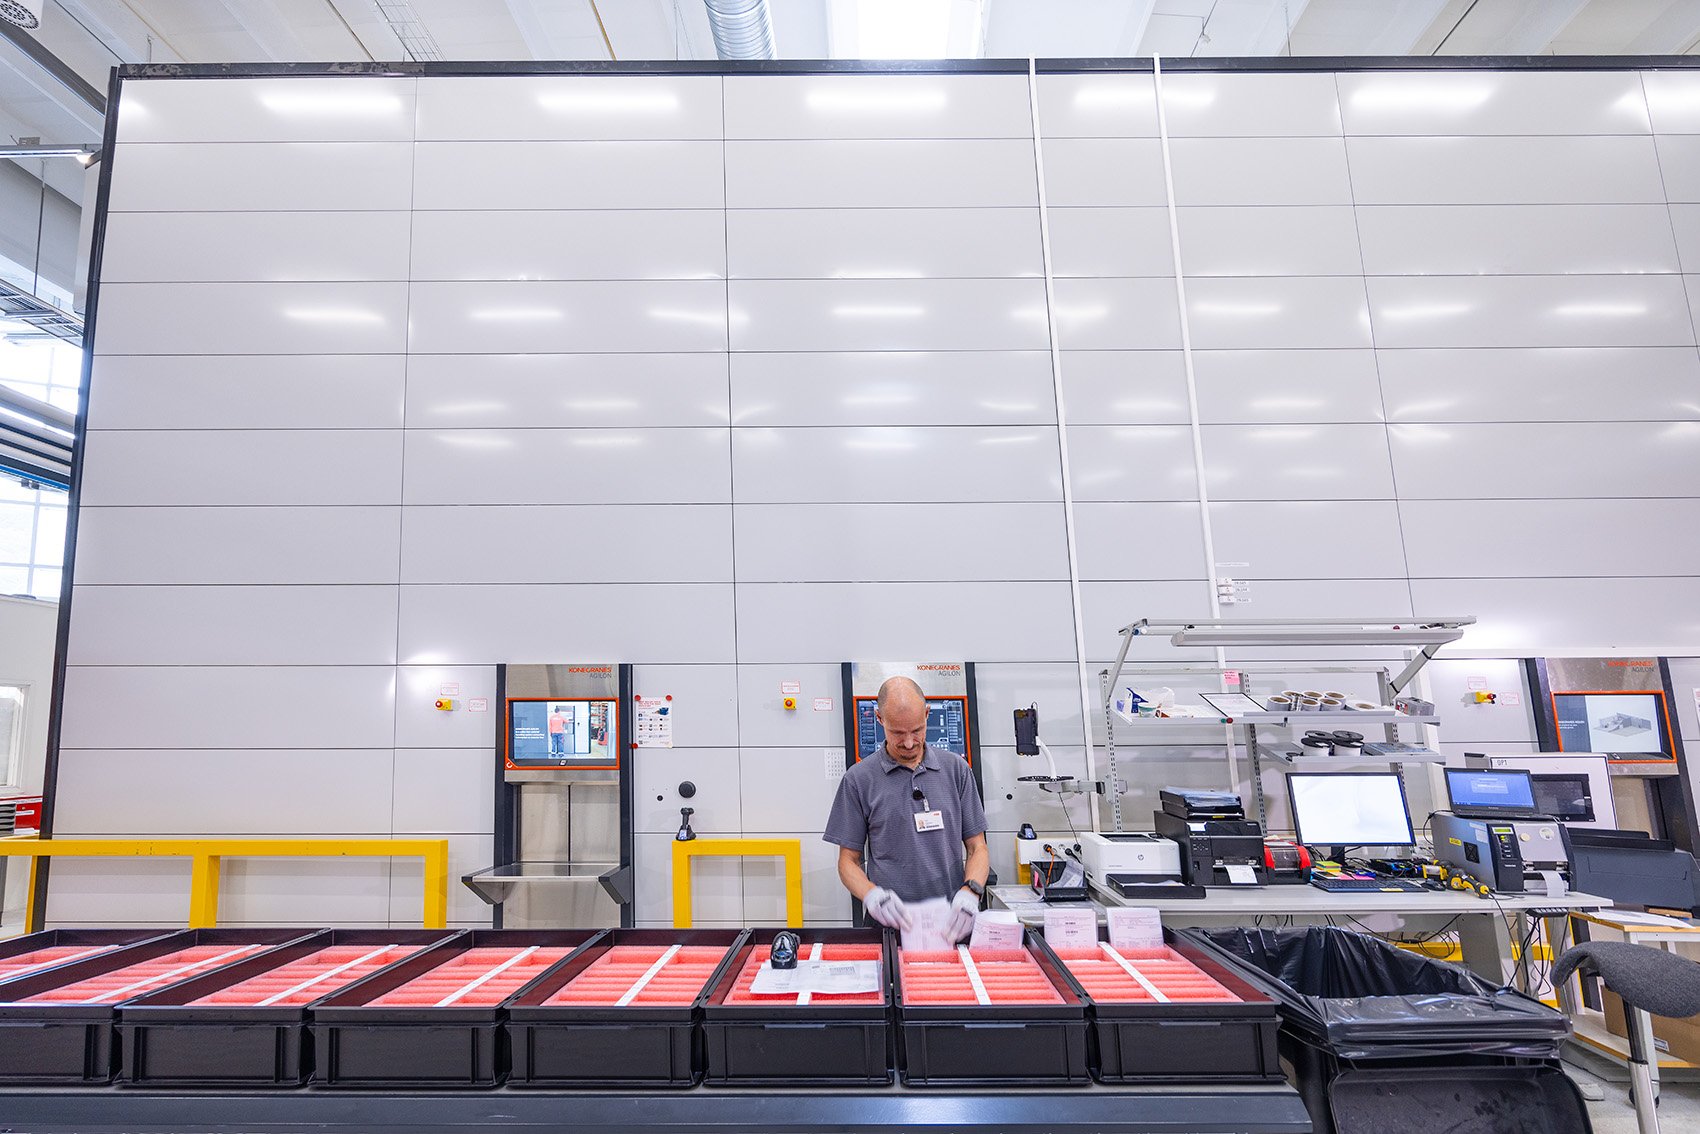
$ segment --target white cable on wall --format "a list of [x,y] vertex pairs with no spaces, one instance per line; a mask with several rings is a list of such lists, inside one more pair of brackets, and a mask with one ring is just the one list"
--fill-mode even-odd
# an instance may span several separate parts
[[[1034,150],[1047,321],[1061,471],[1061,484],[1078,679],[1082,710],[1086,785],[1097,780],[1091,727],[1096,710],[1089,680],[1076,536],[1060,346],[1056,326],[1054,284],[1035,59],[1030,56],[1028,70],[1030,111]],[[1091,831],[1100,831],[1099,809],[1088,793]],[[1067,796],[1059,796],[1060,805],[1067,811]]]
[[[1220,618],[1221,610],[1216,585],[1216,564],[1212,521],[1210,510],[1189,316],[1182,260],[1178,215],[1160,57],[1153,55],[1154,96],[1164,179],[1189,415],[1189,420],[1205,567],[1205,578],[1211,618]],[[1237,761],[1231,726],[1227,726],[1228,742],[1229,783],[1237,789],[1238,780]],[[1219,646],[1214,650],[1219,670],[1227,665],[1225,648]]]

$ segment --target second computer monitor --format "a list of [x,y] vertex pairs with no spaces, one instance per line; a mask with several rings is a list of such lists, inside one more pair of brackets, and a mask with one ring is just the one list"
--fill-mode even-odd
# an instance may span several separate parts
[[1296,833],[1299,843],[1321,846],[1414,846],[1415,838],[1401,778],[1392,773],[1293,773],[1286,774]]

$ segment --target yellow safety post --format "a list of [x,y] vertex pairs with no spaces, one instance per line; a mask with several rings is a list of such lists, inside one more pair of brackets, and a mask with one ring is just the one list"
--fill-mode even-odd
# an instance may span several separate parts
[[164,839],[32,838],[28,839],[0,839],[0,856],[30,858],[31,894],[25,927],[31,932],[42,928],[33,914],[37,864],[42,857],[188,857],[192,860],[189,928],[216,926],[222,860],[227,857],[419,857],[424,861],[422,923],[425,928],[446,928],[448,896],[448,841],[444,839]]
[[187,924],[189,928],[211,928],[217,925],[219,886],[222,858],[214,854],[198,853],[192,857],[190,908]]
[[785,861],[787,926],[800,928],[803,924],[802,867],[800,839],[700,838],[673,842],[673,922],[675,928],[689,928],[692,924],[692,890],[691,863],[693,858],[703,856],[761,857],[782,857]]

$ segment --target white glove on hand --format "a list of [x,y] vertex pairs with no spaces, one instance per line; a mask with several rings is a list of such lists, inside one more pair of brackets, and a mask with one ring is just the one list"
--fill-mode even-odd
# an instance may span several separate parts
[[979,898],[966,888],[959,889],[952,901],[946,932],[951,941],[959,942],[971,935],[976,917],[980,909]]
[[902,931],[910,929],[910,916],[902,900],[892,891],[876,886],[863,897],[863,905],[869,916],[884,926]]

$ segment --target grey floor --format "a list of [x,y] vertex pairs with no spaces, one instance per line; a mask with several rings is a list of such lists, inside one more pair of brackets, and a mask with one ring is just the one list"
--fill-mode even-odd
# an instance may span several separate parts
[[[1604,1093],[1603,1099],[1586,1103],[1594,1134],[1637,1134],[1638,1128],[1635,1114],[1628,1097],[1628,1083],[1621,1068],[1612,1068],[1590,1058],[1579,1062],[1566,1062],[1565,1071],[1583,1090],[1586,1097],[1589,1085],[1597,1085]],[[1662,1083],[1658,1112],[1663,1134],[1692,1134],[1700,1129],[1700,1081]]]

